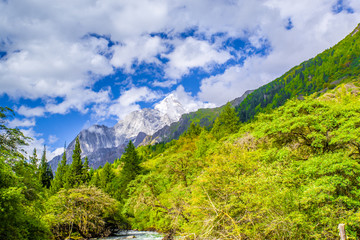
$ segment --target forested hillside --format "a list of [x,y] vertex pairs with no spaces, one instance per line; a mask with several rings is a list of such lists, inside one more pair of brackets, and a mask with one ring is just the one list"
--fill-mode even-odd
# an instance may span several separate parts
[[[138,229],[156,229],[167,232],[174,231],[191,239],[336,239],[338,235],[338,223],[346,223],[348,237],[360,237],[359,221],[360,193],[359,184],[360,164],[360,108],[359,83],[344,85],[318,98],[314,95],[302,100],[293,100],[271,113],[259,115],[257,120],[249,124],[242,124],[236,134],[226,133],[225,128],[221,131],[224,137],[219,140],[213,135],[217,130],[208,131],[194,127],[177,141],[157,147],[146,146],[138,150],[144,158],[141,165],[143,170],[128,186],[129,195],[124,206],[124,210],[132,227]],[[116,189],[116,180],[108,185]],[[114,165],[112,171],[116,171],[119,165]]]
[[180,138],[169,143],[141,147],[135,150],[131,142],[123,158],[96,171],[93,175],[90,185],[94,185],[120,201],[123,216],[132,228],[144,230],[151,229],[166,232],[174,232],[189,239],[336,239],[338,235],[338,223],[346,223],[348,236],[355,238],[360,236],[359,220],[360,194],[359,183],[360,165],[360,83],[356,82],[342,85],[320,96],[315,94],[302,100],[296,99],[289,101],[283,106],[269,113],[260,114],[254,122],[239,125],[234,108],[227,104],[210,131],[193,124]]
[[256,90],[251,94],[237,107],[237,111],[242,122],[245,122],[251,119],[259,112],[264,112],[283,105],[290,98],[306,96],[319,91],[333,88],[338,84],[342,82],[347,82],[357,78],[360,72],[360,36],[358,32],[360,25],[344,39],[333,47],[321,53],[315,57],[296,66],[280,77]]

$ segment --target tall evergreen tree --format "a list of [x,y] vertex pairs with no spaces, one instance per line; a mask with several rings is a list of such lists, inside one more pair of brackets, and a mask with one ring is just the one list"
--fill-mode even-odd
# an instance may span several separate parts
[[53,193],[54,193],[61,189],[65,187],[66,180],[68,168],[66,154],[66,148],[64,148],[64,152],[62,156],[62,159],[59,165],[58,166],[53,183],[52,182],[51,189]]
[[67,178],[68,183],[67,186],[69,187],[73,187],[81,185],[83,182],[83,166],[81,158],[81,151],[79,137],[76,138],[75,146],[72,157],[72,163],[70,167],[70,171],[67,175],[68,180]]
[[134,180],[137,175],[141,172],[141,166],[140,168],[141,159],[139,155],[138,155],[135,147],[131,140],[127,146],[123,155],[120,160],[124,163],[120,176],[121,176],[120,183],[121,183],[120,190],[121,191],[120,195],[121,199],[125,199],[128,197],[128,193],[126,189],[128,184],[130,183],[130,181]]
[[38,166],[38,162],[39,160],[37,156],[36,148],[33,149],[33,154],[34,155],[30,156],[30,164],[35,168],[39,167]]
[[50,166],[47,162],[46,157],[46,148],[44,144],[43,156],[42,154],[42,156],[39,168],[39,179],[43,186],[43,187],[50,188],[51,182],[51,181],[53,178],[53,174]]
[[236,113],[235,108],[230,104],[232,103],[228,102],[222,111],[219,116],[215,121],[214,125],[211,131],[212,134],[218,139],[219,139],[232,133],[234,133],[238,131],[239,127],[239,118]]
[[82,179],[83,183],[88,183],[90,179],[89,169],[90,171],[89,163],[87,155],[84,160],[83,168]]
[[190,137],[194,137],[200,135],[200,134],[202,130],[202,129],[199,124],[194,124],[196,123],[192,122],[189,127],[188,130],[187,130],[185,135],[189,136]]
[[100,186],[105,192],[110,193],[111,193],[110,190],[111,186],[110,185],[111,182],[115,176],[115,175],[112,169],[111,164],[107,162],[102,169],[101,173],[99,177],[99,182]]

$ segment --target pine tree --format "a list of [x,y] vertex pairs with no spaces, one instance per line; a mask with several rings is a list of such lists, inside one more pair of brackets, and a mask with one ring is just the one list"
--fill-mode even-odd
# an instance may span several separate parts
[[114,172],[113,171],[110,163],[106,162],[106,163],[103,168],[100,174],[99,179],[100,186],[105,192],[110,193],[110,188],[111,188],[110,184],[113,179],[115,176]]
[[200,134],[202,130],[203,129],[199,126],[201,125],[196,124],[193,122],[192,122],[189,127],[187,131],[186,132],[186,136],[193,137],[200,135]]
[[91,179],[91,180],[90,184],[92,185],[100,188],[100,182],[99,171],[96,171],[93,175]]
[[30,156],[30,164],[36,169],[38,166],[37,167],[39,159],[37,157],[36,147],[35,149],[34,147],[33,154],[34,155]]
[[132,141],[130,141],[127,146],[121,160],[124,164],[120,175],[121,177],[121,181],[120,179],[121,184],[120,189],[121,192],[120,195],[122,199],[126,199],[128,197],[128,193],[126,190],[127,186],[130,182],[130,181],[134,180],[137,175],[141,172],[141,168],[140,166],[141,160],[140,156],[138,156],[136,149]]
[[215,121],[214,125],[211,131],[212,134],[218,139],[219,139],[232,133],[234,133],[238,131],[239,127],[239,119],[236,113],[235,108],[230,104],[232,103],[228,102],[222,111],[219,116]]
[[90,179],[90,175],[89,170],[90,170],[88,158],[86,155],[84,162],[83,167],[82,179],[83,183],[88,183]]
[[59,165],[58,166],[53,183],[52,182],[51,189],[53,193],[54,193],[61,189],[65,187],[67,172],[68,168],[66,154],[66,148],[64,148],[64,152],[62,156],[62,159]]
[[71,172],[69,173],[67,177],[68,177],[69,187],[73,187],[81,185],[83,182],[83,166],[81,158],[81,151],[79,137],[76,138],[75,146],[72,157],[72,163],[70,169]]
[[46,147],[44,146],[43,154],[41,160],[39,168],[39,179],[43,186],[43,187],[50,188],[51,182],[51,181],[53,178],[53,174],[50,166],[47,162],[46,157]]

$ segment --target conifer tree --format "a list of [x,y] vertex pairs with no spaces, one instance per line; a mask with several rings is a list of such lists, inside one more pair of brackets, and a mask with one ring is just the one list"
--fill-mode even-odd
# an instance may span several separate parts
[[89,165],[88,157],[86,155],[84,162],[83,167],[82,171],[83,169],[82,177],[83,183],[88,183],[90,179],[89,170],[90,170]]
[[105,192],[110,193],[110,184],[113,179],[115,176],[114,172],[113,171],[110,163],[106,162],[106,163],[103,168],[101,172],[99,180],[100,186]]
[[100,187],[100,182],[99,171],[96,171],[93,175],[91,179],[91,180],[90,184],[97,187]]
[[141,166],[140,168],[141,159],[139,155],[138,155],[135,147],[131,140],[127,146],[121,160],[124,164],[120,175],[121,177],[121,184],[120,191],[121,191],[120,195],[122,199],[126,199],[128,196],[126,189],[130,181],[134,180],[137,175],[141,172]]
[[219,139],[232,133],[234,133],[238,131],[239,127],[239,119],[236,113],[235,108],[230,104],[232,103],[228,102],[222,111],[219,116],[215,121],[214,125],[211,131],[212,134],[218,139]]
[[52,182],[51,188],[52,192],[56,192],[62,188],[66,187],[65,186],[67,173],[68,168],[66,154],[66,148],[64,148],[64,152],[62,156],[62,159],[59,165],[58,166],[53,183]]
[[79,186],[83,181],[83,166],[81,158],[81,151],[79,137],[76,138],[75,146],[72,157],[72,163],[70,168],[70,172],[67,177],[68,177],[68,182],[69,182],[68,186],[70,187]]
[[190,137],[194,137],[200,135],[200,134],[202,130],[203,129],[199,126],[201,125],[196,124],[193,122],[192,122],[189,127],[187,131],[186,130],[186,135]]
[[39,168],[39,179],[43,186],[44,187],[49,188],[51,184],[51,180],[53,179],[53,174],[50,166],[47,162],[46,157],[46,147],[44,146],[43,154],[41,160]]
[[38,160],[37,155],[36,148],[34,148],[33,150],[33,154],[34,155],[30,156],[30,163],[36,170],[38,166],[37,167],[39,159]]

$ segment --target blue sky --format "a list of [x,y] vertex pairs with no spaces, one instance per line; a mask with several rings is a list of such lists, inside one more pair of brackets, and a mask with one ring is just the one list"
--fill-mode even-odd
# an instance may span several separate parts
[[202,107],[218,106],[242,95],[247,89],[254,89],[276,78],[292,67],[334,45],[354,29],[360,21],[360,1],[356,0],[255,0],[251,1],[241,0],[139,0],[135,1],[85,0],[74,1],[66,0],[26,0],[0,1],[0,106],[8,106],[15,110],[16,116],[9,121],[9,126],[21,128],[27,136],[32,137],[28,151],[35,147],[40,149],[46,143],[49,158],[62,151],[63,143],[72,141],[79,131],[94,124],[113,125],[127,114],[145,107],[151,108],[168,94],[173,93],[190,111]]

